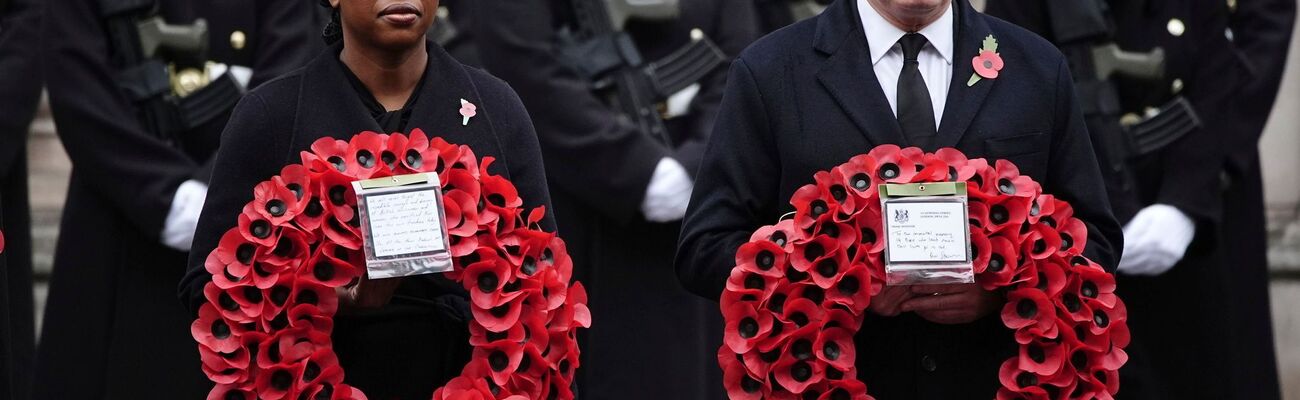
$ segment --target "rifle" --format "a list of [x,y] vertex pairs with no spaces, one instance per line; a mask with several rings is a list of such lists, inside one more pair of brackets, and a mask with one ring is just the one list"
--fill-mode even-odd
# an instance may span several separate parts
[[576,31],[562,31],[560,37],[560,51],[564,59],[585,78],[592,82],[592,90],[604,95],[606,102],[617,109],[643,132],[671,146],[670,138],[657,105],[673,94],[688,87],[727,62],[727,56],[698,29],[692,32],[692,42],[659,60],[646,63],[629,34],[623,31],[626,24],[631,19],[660,20],[676,18],[680,11],[677,0],[571,0],[575,18]]
[[1114,42],[1109,19],[1109,10],[1103,0],[1074,0],[1070,1],[1045,1],[1053,36],[1070,64],[1085,116],[1105,123],[1090,123],[1088,127],[1105,138],[1110,167],[1116,171],[1122,170],[1130,159],[1155,152],[1200,126],[1200,119],[1187,101],[1179,95],[1159,110],[1144,117],[1130,116],[1122,118],[1116,85],[1112,78],[1118,76],[1151,81],[1163,79],[1165,71],[1165,55],[1163,49],[1157,48],[1145,53],[1125,51]]
[[202,18],[189,25],[167,24],[159,15],[156,0],[99,0],[101,15],[107,26],[114,65],[118,68],[115,78],[118,85],[138,107],[143,125],[157,137],[170,141],[177,135],[206,123],[232,108],[243,94],[244,88],[228,74],[211,81],[207,73],[208,32],[206,23]]

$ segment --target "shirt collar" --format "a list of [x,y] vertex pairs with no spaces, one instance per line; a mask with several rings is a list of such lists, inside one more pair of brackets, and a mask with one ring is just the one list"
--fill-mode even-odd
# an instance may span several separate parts
[[[869,46],[873,65],[879,62],[893,48],[906,32],[891,24],[882,16],[865,0],[857,0],[859,4],[858,9]],[[953,6],[951,1],[946,10],[939,19],[919,31],[950,66],[953,61],[953,39],[955,21]]]

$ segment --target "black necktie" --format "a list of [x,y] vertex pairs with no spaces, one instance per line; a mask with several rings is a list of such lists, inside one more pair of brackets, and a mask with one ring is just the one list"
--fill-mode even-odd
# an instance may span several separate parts
[[929,146],[937,132],[934,119],[934,112],[929,92],[919,69],[918,55],[927,42],[926,38],[922,35],[917,33],[907,33],[899,41],[903,50],[904,62],[897,86],[897,117],[903,132],[910,145],[929,150]]

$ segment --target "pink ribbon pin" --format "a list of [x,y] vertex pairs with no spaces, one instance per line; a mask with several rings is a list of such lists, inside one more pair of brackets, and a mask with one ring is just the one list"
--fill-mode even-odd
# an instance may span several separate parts
[[462,125],[467,127],[469,120],[477,114],[477,106],[470,102],[464,99],[460,99],[462,106],[459,111],[463,118]]

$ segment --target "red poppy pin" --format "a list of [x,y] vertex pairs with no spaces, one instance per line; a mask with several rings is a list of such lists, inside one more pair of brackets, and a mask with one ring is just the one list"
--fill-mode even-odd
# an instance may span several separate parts
[[971,87],[982,79],[996,79],[1004,66],[1004,62],[997,51],[998,43],[994,36],[990,34],[983,40],[981,49],[978,55],[971,60],[975,71],[967,83],[968,87]]

